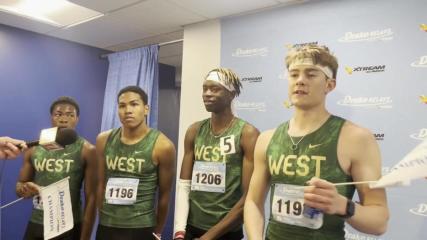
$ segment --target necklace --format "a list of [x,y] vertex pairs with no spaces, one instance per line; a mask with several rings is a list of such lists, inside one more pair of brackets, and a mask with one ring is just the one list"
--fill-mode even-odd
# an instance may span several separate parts
[[298,144],[302,141],[307,134],[303,135],[297,143],[295,143],[292,137],[288,134],[289,137],[292,143],[291,149],[294,150],[296,150],[298,148]]
[[210,119],[210,127],[209,125],[211,133],[211,134],[214,138],[218,138],[226,132],[231,126],[235,119],[235,117],[233,117],[231,121],[228,124],[220,133],[216,134],[214,134],[212,127],[212,119]]

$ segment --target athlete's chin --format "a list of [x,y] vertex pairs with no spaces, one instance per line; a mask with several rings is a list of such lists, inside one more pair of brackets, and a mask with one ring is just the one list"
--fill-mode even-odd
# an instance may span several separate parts
[[209,105],[205,105],[205,108],[207,112],[215,112],[215,108],[214,107]]

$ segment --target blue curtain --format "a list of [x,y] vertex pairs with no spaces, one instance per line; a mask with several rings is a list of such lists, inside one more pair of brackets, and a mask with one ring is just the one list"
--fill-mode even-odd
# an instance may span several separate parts
[[104,100],[101,130],[102,131],[121,126],[117,111],[117,95],[121,88],[131,85],[136,85],[142,88],[148,95],[148,102],[150,109],[147,123],[150,128],[157,128],[158,116],[158,45],[152,45],[150,46],[110,54],[108,55],[109,67],[105,93]]

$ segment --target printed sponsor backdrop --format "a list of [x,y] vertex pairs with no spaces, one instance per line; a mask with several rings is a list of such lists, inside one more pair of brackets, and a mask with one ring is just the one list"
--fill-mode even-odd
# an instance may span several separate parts
[[[383,174],[387,174],[393,166],[407,153],[423,140],[427,138],[427,25],[427,1],[423,0],[402,1],[398,0],[361,0],[357,1],[316,1],[244,16],[222,19],[221,65],[235,70],[243,81],[243,90],[241,96],[235,100],[235,112],[242,118],[252,123],[262,131],[276,127],[280,123],[289,119],[293,110],[285,108],[283,103],[287,98],[287,84],[284,58],[290,46],[316,43],[328,46],[338,58],[340,65],[337,80],[337,88],[327,97],[327,107],[332,113],[346,118],[371,130],[375,136],[380,146],[383,160]],[[409,187],[387,189],[391,217],[386,235],[378,236],[371,236],[360,233],[349,226],[346,227],[346,239],[386,239],[390,240],[411,239],[427,240],[427,180],[413,181]]]

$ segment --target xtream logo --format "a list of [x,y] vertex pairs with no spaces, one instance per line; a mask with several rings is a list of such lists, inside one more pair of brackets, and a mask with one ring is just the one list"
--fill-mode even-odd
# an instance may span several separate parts
[[263,47],[261,48],[257,48],[247,49],[237,48],[233,54],[232,52],[232,56],[235,57],[248,57],[259,56],[263,56],[261,57],[267,56],[268,52],[268,48],[267,47]]
[[349,67],[345,67],[346,72],[350,75],[356,72],[374,73],[379,72],[384,72],[386,67],[385,65],[379,65],[375,66],[371,66],[353,67],[355,68]]
[[427,139],[427,128],[423,128],[421,129],[420,129],[418,133],[414,133],[410,135],[410,137],[417,140],[422,140],[420,141]]
[[356,107],[363,107],[370,108],[374,107],[387,109],[385,108],[392,108],[392,98],[390,97],[356,97],[348,96],[348,95],[344,97],[344,99],[338,101],[337,103],[338,105]]
[[409,213],[410,212],[413,214],[425,217],[427,217],[427,204],[423,203],[422,203],[417,206],[419,207],[409,209]]
[[414,67],[427,67],[427,55],[423,56],[421,56],[419,60],[411,63],[411,66]]
[[234,104],[235,108],[241,110],[257,111],[264,112],[266,111],[266,106],[265,102],[243,102],[236,100]]
[[387,40],[392,40],[393,38],[393,34],[394,34],[391,29],[392,28],[386,28],[388,29],[370,31],[364,32],[346,32],[344,36],[338,39],[339,42],[353,42],[366,41]]

